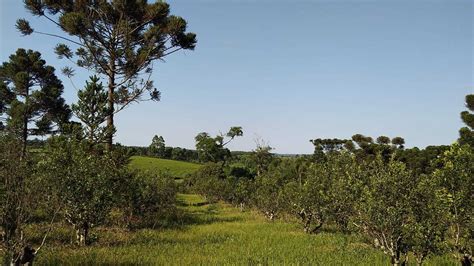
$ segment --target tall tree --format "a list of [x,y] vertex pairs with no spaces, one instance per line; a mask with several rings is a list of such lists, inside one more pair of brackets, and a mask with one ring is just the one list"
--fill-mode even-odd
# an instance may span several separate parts
[[150,152],[154,155],[158,156],[159,157],[164,157],[165,151],[165,141],[163,137],[155,135],[152,140],[152,142],[149,147]]
[[391,142],[393,142],[391,143],[397,147],[395,148],[402,149],[403,149],[405,144],[405,142],[404,138],[400,137],[394,137]]
[[471,95],[467,95],[465,100],[466,102],[466,106],[468,110],[466,111],[461,112],[461,118],[466,125],[466,127],[461,128],[460,131],[460,137],[459,142],[462,144],[468,144],[474,147],[474,94],[469,94]]
[[63,86],[61,82],[54,73],[55,69],[51,66],[46,65],[46,61],[41,58],[41,53],[30,50],[18,49],[15,54],[10,55],[8,62],[4,62],[0,67],[0,101],[0,114],[6,123],[6,129],[17,134],[22,141],[22,154],[25,154],[27,137],[33,135],[43,135],[55,132],[69,120],[71,111],[61,96],[63,90]]
[[97,76],[90,76],[90,82],[86,81],[86,87],[78,92],[78,103],[71,106],[74,113],[85,126],[85,134],[91,143],[102,143],[108,135],[113,134],[114,129],[103,125],[107,117],[110,113],[110,110],[107,104],[107,94],[102,84]]
[[[198,151],[199,155],[201,161],[205,161],[218,162],[223,161],[225,165],[226,159],[230,156],[230,152],[225,146],[231,142],[235,137],[242,136],[243,132],[241,127],[231,127],[229,131],[225,135],[221,134],[213,138],[208,133],[204,132],[200,133],[195,137],[196,145],[196,150]],[[224,137],[230,138],[226,141],[225,141]]]
[[[122,110],[131,103],[145,100],[160,100],[160,93],[154,86],[150,78],[155,60],[160,60],[177,51],[184,49],[194,49],[196,42],[196,34],[186,32],[187,23],[182,17],[170,15],[170,6],[164,2],[149,3],[145,0],[119,0],[115,1],[99,0],[95,1],[25,0],[25,6],[33,15],[46,18],[70,36],[62,36],[34,30],[26,19],[17,20],[17,29],[24,35],[29,35],[33,33],[54,36],[67,41],[77,47],[75,55],[70,47],[63,43],[58,44],[55,49],[59,57],[73,61],[80,67],[96,71],[108,80],[108,104],[112,112],[108,115],[107,124],[110,129],[114,126],[114,114]],[[108,149],[112,149],[113,135],[109,134],[107,138]],[[69,75],[73,73],[72,68],[65,68],[64,72]],[[144,100],[142,96],[148,91],[149,96]],[[73,60],[76,55],[77,60]]]

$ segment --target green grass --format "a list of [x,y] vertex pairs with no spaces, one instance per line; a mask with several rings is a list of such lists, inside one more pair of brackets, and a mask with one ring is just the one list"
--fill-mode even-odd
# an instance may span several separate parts
[[[356,235],[346,235],[326,230],[316,235],[308,235],[303,233],[299,225],[280,221],[269,222],[260,215],[251,211],[241,212],[236,208],[224,203],[208,204],[201,196],[180,194],[178,198],[183,215],[180,226],[161,230],[140,230],[132,233],[121,229],[100,229],[93,231],[98,237],[96,242],[90,247],[82,248],[66,245],[50,244],[38,257],[37,264],[60,265],[92,265],[96,264],[121,265],[276,265],[389,265],[389,260],[384,254],[365,243]],[[458,265],[449,256],[429,258],[425,265]],[[49,243],[55,243],[53,238]]]
[[136,169],[148,171],[168,171],[173,177],[178,178],[183,178],[188,174],[192,173],[197,170],[202,166],[194,163],[179,161],[171,160],[140,156],[131,156],[130,166],[132,169]]

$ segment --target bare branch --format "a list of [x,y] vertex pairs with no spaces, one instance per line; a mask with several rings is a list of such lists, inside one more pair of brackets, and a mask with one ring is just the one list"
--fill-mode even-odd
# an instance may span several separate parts
[[48,235],[52,230],[54,221],[56,216],[60,209],[59,207],[55,212],[53,216],[49,225],[49,227],[43,238],[41,243],[39,247],[36,249],[35,254],[36,255],[41,249],[44,245],[46,241]]
[[34,33],[45,35],[58,38],[71,42],[82,47],[84,47],[84,45],[83,44],[78,42],[62,36],[54,34],[44,32],[36,31],[35,29]]

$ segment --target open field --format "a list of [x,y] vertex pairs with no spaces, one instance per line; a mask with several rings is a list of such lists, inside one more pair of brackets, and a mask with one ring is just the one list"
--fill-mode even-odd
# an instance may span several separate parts
[[136,169],[148,171],[168,171],[173,177],[178,178],[183,178],[188,174],[192,173],[197,170],[202,166],[194,163],[179,161],[163,159],[141,156],[132,156],[131,159],[130,166],[132,169]]
[[[381,252],[364,243],[360,237],[355,235],[345,235],[327,230],[315,235],[308,235],[302,232],[301,228],[296,224],[279,221],[270,223],[258,214],[251,211],[241,212],[236,208],[224,203],[208,204],[199,195],[187,195],[179,194],[180,209],[184,211],[181,224],[161,230],[141,230],[134,232],[129,232],[118,229],[96,230],[97,240],[91,246],[83,248],[68,245],[47,247],[37,260],[38,265],[46,264],[55,265],[76,264],[89,265],[93,264],[172,265],[271,265],[277,264],[296,265],[389,265],[389,260]],[[426,265],[457,265],[448,256],[428,259]],[[52,238],[57,237],[57,231]]]

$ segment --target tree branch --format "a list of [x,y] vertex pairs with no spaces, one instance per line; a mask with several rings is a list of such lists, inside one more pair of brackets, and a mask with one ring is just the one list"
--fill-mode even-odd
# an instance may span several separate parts
[[35,29],[34,33],[45,35],[58,38],[71,42],[82,47],[86,47],[84,45],[78,42],[62,36],[54,34],[44,32],[36,31]]
[[35,254],[36,255],[41,249],[44,245],[46,241],[48,235],[52,230],[52,226],[54,222],[56,216],[60,209],[59,207],[55,212],[51,221],[49,225],[49,227],[43,238],[41,243],[39,247],[36,249]]

